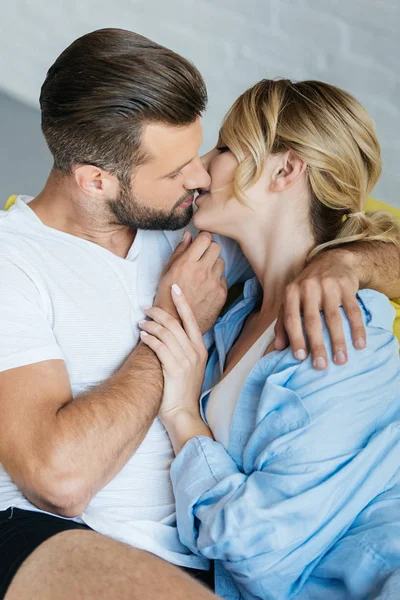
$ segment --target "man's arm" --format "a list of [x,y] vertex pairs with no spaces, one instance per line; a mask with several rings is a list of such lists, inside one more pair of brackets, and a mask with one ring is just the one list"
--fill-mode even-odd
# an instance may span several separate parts
[[361,288],[370,288],[381,292],[391,298],[400,297],[400,250],[395,244],[382,242],[358,242],[327,251],[317,256],[287,288],[285,300],[276,329],[276,349],[282,349],[290,343],[295,356],[302,360],[309,354],[301,322],[301,313],[304,313],[304,326],[315,368],[322,370],[328,365],[329,358],[322,337],[322,325],[319,311],[323,310],[331,338],[333,362],[344,365],[347,361],[347,351],[338,307],[343,306],[352,330],[352,340],[355,347],[362,350],[367,343],[365,330],[356,298],[357,291]]
[[[67,370],[51,330],[42,312],[35,288],[21,270],[4,264],[3,276],[7,282],[7,267],[12,270],[14,286],[0,285],[0,335],[2,339],[2,350],[0,380],[0,461],[15,483],[32,503],[42,509],[70,517],[81,514],[93,496],[118,473],[142,441],[159,410],[163,385],[162,373],[158,360],[149,348],[141,344],[134,349],[116,373],[105,382],[74,398],[72,392]],[[191,299],[192,308],[205,332],[214,323],[226,298],[226,283],[222,276],[223,266],[217,245],[211,241],[211,234],[201,234],[192,244],[189,238],[180,244],[170,260],[172,265],[161,286],[170,292],[169,278],[180,285]],[[160,306],[164,308],[162,297],[167,293],[160,293]],[[31,365],[33,354],[36,361]]]
[[0,374],[0,450],[1,462],[15,483],[33,504],[44,510],[57,513],[67,517],[74,517],[82,513],[93,496],[117,474],[140,444],[157,414],[162,394],[162,373],[158,360],[149,349],[140,344],[131,354],[118,372],[104,383],[73,399],[68,375],[64,361],[50,360],[5,371]]
[[366,243],[352,244],[349,252],[343,255],[343,260],[348,262],[350,266],[356,273],[360,283],[359,284],[360,289],[366,288],[370,288],[381,292],[390,298],[395,298],[400,297],[400,248],[393,243],[373,242],[364,242]]

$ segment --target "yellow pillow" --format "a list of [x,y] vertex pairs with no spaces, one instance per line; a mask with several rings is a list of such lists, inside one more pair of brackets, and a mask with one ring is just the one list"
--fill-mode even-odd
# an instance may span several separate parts
[[14,204],[18,196],[17,195],[13,195],[9,197],[5,205],[4,209],[7,210]]
[[[385,210],[390,212],[400,220],[400,210],[389,205],[383,203],[379,201],[372,198],[368,198],[365,209],[368,211]],[[396,310],[396,318],[394,324],[394,332],[400,342],[400,298],[398,299],[393,299],[392,302],[393,305]]]
[[[373,198],[368,198],[365,208],[368,211],[382,210],[386,210],[390,212],[400,220],[400,209],[397,209],[389,205],[383,203]],[[394,332],[400,342],[400,298],[398,299],[393,299],[392,302],[393,305],[396,310],[396,318],[394,324]],[[18,196],[14,195],[9,197],[7,201],[5,206],[5,210],[8,210],[14,203],[17,197]]]

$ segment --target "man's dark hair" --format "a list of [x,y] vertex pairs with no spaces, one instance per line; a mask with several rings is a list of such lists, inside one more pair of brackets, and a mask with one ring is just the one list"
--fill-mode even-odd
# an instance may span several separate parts
[[146,159],[141,149],[141,136],[142,126],[151,122],[182,126],[191,124],[204,112],[207,101],[207,93],[204,81],[195,66],[175,52],[131,31],[116,29],[101,29],[85,35],[73,42],[57,59],[49,70],[41,90],[40,101],[42,117],[42,130],[54,159],[54,168],[67,175],[74,164],[91,164],[107,170],[127,182],[133,167]]

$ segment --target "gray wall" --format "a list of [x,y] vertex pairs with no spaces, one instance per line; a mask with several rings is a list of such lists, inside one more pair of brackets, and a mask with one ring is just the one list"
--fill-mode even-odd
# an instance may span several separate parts
[[0,130],[1,134],[0,151],[0,206],[2,207],[9,196],[13,194],[21,194],[34,195],[38,193],[42,187],[51,165],[51,158],[41,134],[40,127],[40,114],[38,110],[27,106],[4,95],[0,95]]
[[[341,86],[356,95],[368,108],[375,120],[383,154],[384,172],[375,192],[376,196],[400,206],[400,34],[400,0],[112,0],[39,0],[11,0],[0,14],[0,89],[37,109],[40,86],[47,69],[57,56],[72,40],[89,31],[103,27],[122,27],[138,31],[174,49],[194,61],[206,79],[210,97],[209,108],[204,121],[204,149],[214,145],[221,118],[238,94],[260,78],[282,76],[298,79],[316,78]],[[0,179],[2,190],[36,192],[48,164],[36,123],[39,118],[30,110],[2,101],[0,106],[1,146]]]

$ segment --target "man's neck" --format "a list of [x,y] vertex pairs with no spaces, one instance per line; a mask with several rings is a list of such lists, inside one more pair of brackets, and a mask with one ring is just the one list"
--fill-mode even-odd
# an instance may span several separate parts
[[67,178],[60,178],[52,171],[43,190],[28,205],[45,225],[52,228],[89,241],[103,247],[115,255],[125,258],[136,236],[136,231],[124,226],[112,223],[104,207],[97,207],[94,201],[80,198]]

